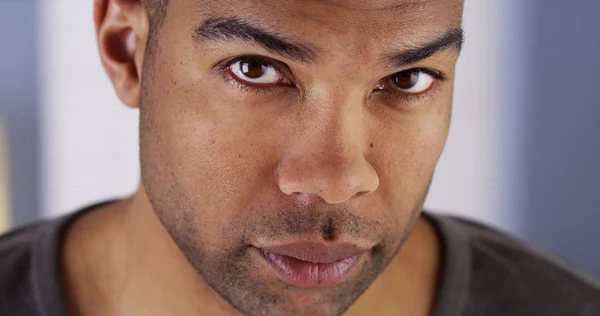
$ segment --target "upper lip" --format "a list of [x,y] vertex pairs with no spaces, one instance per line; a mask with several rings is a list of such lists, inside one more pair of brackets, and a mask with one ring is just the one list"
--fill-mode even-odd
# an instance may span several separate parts
[[311,242],[295,242],[293,243],[264,247],[258,247],[264,252],[291,257],[300,260],[313,263],[332,263],[344,259],[353,257],[367,251],[367,249],[362,249],[355,245],[350,243],[343,243],[326,245],[326,244]]

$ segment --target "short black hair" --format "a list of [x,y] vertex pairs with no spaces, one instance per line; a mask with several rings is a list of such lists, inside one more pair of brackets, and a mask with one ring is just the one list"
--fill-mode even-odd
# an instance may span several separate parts
[[159,26],[162,22],[167,11],[168,0],[141,0],[141,1],[147,12],[150,23],[150,28],[154,29]]
[[154,59],[158,49],[157,40],[159,31],[167,12],[168,0],[135,0],[141,2],[146,12],[149,21],[148,40],[145,53],[147,58],[144,59],[151,65]]

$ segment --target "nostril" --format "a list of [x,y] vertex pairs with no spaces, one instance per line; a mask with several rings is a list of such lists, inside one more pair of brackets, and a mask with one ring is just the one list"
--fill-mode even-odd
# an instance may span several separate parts
[[309,205],[317,201],[317,197],[313,195],[308,193],[298,192],[294,192],[290,194],[286,194],[289,196],[292,196],[295,202],[296,203],[300,205]]
[[372,191],[359,191],[361,192],[357,192],[354,196],[356,199],[356,197],[360,197],[367,194],[371,192]]
[[276,170],[277,184],[281,192],[292,197],[299,203],[306,203],[317,200],[323,201],[329,204],[338,204],[374,191],[377,187],[379,180],[377,174],[371,165],[361,156],[334,157],[327,155],[312,157],[307,154],[286,156]]

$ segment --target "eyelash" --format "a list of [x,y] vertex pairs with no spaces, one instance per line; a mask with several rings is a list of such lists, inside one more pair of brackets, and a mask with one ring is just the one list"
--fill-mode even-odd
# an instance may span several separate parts
[[242,55],[230,59],[223,62],[219,65],[217,69],[220,74],[224,79],[235,87],[239,89],[243,92],[251,92],[257,94],[273,93],[273,88],[277,90],[282,89],[296,88],[296,84],[293,84],[293,80],[289,79],[292,83],[291,85],[283,85],[279,84],[269,85],[261,87],[242,83],[237,80],[233,78],[229,71],[230,67],[237,62],[248,58],[252,58],[261,60],[267,63],[274,68],[284,76],[286,71],[282,71],[282,66],[276,61],[266,57],[257,55]]
[[[378,90],[373,90],[372,96],[383,94],[383,98],[393,103],[397,102],[416,103],[431,100],[433,94],[437,91],[439,87],[439,83],[447,81],[447,77],[444,73],[428,68],[418,67],[416,68],[410,68],[402,71],[421,72],[425,74],[429,75],[433,77],[434,81],[431,88],[425,92],[420,94],[414,94],[393,90],[393,88],[389,88],[384,91]],[[397,72],[381,80],[387,85],[387,81],[394,75],[398,73]]]
[[[274,89],[282,89],[297,88],[292,79],[287,78],[293,84],[289,85],[270,85],[261,87],[245,84],[233,78],[229,71],[230,66],[237,62],[249,58],[259,59],[267,63],[274,68],[284,76],[287,71],[282,71],[282,66],[278,61],[259,55],[242,55],[227,60],[221,63],[217,69],[224,79],[235,87],[243,92],[249,92],[259,94],[272,93]],[[426,92],[421,94],[416,94],[404,93],[400,91],[396,91],[391,88],[384,90],[373,90],[373,94],[378,94],[388,92],[386,98],[391,97],[393,101],[401,100],[411,102],[417,102],[431,97],[431,93],[435,92],[439,82],[443,82],[447,81],[446,75],[441,72],[428,68],[417,67],[419,68],[410,68],[402,71],[409,71],[420,72],[432,76],[434,79],[433,87]],[[385,84],[389,78],[399,72],[397,72],[381,80]],[[390,91],[393,96],[388,96]]]

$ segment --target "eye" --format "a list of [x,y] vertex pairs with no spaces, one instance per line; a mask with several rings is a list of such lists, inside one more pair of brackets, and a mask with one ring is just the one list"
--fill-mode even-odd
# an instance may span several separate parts
[[227,68],[230,75],[236,80],[243,84],[258,86],[266,86],[280,84],[290,84],[289,80],[280,72],[277,69],[274,65],[263,57],[255,56],[243,56],[232,62]]
[[393,89],[407,94],[411,94],[415,95],[422,94],[428,91],[433,87],[435,78],[440,76],[427,69],[417,69],[411,69],[396,73],[387,79],[387,85]]

